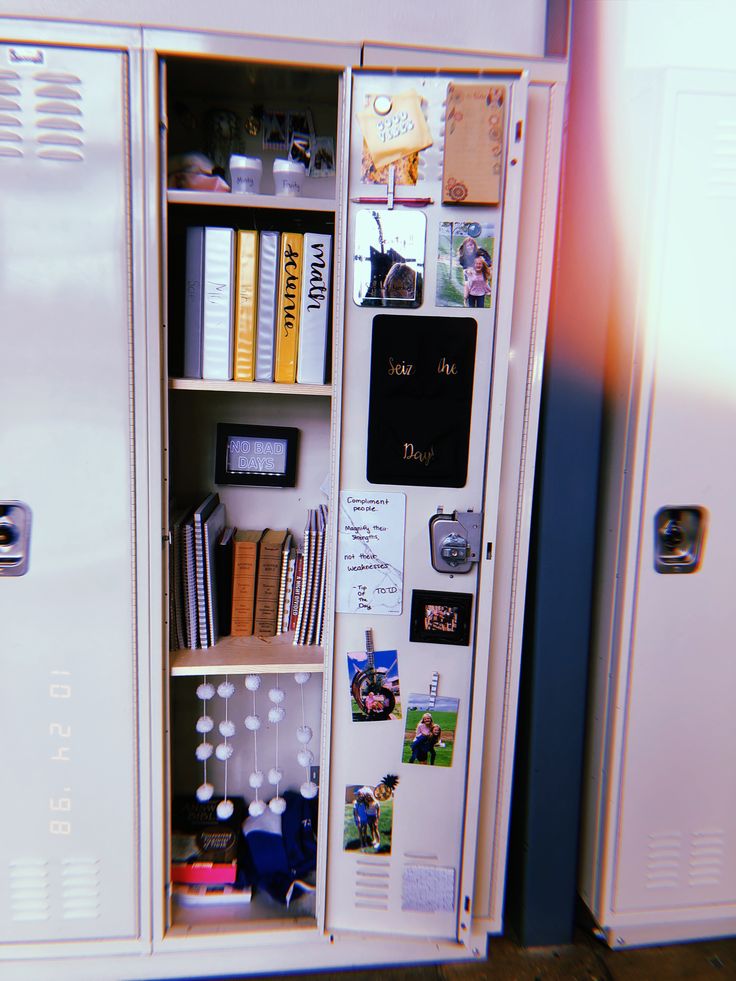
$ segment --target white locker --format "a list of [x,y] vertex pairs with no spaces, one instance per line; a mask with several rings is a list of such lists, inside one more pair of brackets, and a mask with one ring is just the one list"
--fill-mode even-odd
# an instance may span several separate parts
[[3,662],[9,686],[3,729],[8,750],[8,800],[14,800],[15,816],[8,815],[3,843],[2,942],[13,945],[85,940],[135,941],[141,928],[140,883],[140,773],[138,765],[139,665],[138,623],[145,628],[145,602],[137,622],[139,562],[145,569],[146,535],[137,536],[138,504],[136,434],[145,428],[145,409],[137,404],[134,359],[134,313],[140,326],[140,198],[135,199],[131,178],[140,139],[127,111],[131,96],[138,96],[138,62],[125,51],[131,34],[114,32],[105,49],[88,50],[21,39],[0,45],[0,165],[3,191],[0,266],[5,352],[2,386],[2,511],[5,536],[0,560]]
[[734,389],[728,370],[735,353],[731,317],[734,301],[732,237],[736,134],[736,76],[704,71],[653,72],[626,109],[632,118],[655,120],[651,143],[637,143],[635,163],[645,172],[650,201],[642,217],[641,240],[628,264],[635,273],[623,308],[631,311],[635,327],[630,344],[623,336],[613,385],[605,482],[604,543],[597,613],[580,891],[610,945],[660,943],[730,934],[736,926],[736,854],[734,850],[736,790],[731,757],[736,736],[732,707],[736,676],[728,645],[732,580],[727,528],[734,489],[733,469],[724,457],[734,422]]
[[[47,59],[73,108],[80,102],[64,73],[104,108],[83,122],[90,161],[95,126],[104,145],[92,177],[49,195],[43,215],[51,267],[61,254],[75,305],[60,303],[51,283],[29,296],[30,264],[38,262],[38,244],[8,289],[19,311],[33,302],[37,322],[62,305],[64,326],[43,362],[36,337],[20,335],[23,387],[10,398],[38,432],[65,421],[59,479],[43,481],[45,458],[11,425],[6,456],[19,466],[8,474],[5,554],[10,564],[30,510],[30,563],[22,569],[22,554],[2,585],[28,615],[3,621],[3,646],[45,645],[48,627],[39,619],[36,640],[25,624],[58,587],[56,617],[74,620],[74,644],[55,644],[42,671],[71,673],[37,681],[68,713],[47,718],[41,703],[38,743],[81,735],[71,751],[53,742],[50,780],[68,760],[75,776],[58,789],[39,777],[30,781],[48,848],[23,810],[7,861],[11,886],[0,953],[8,977],[168,977],[294,969],[354,964],[379,937],[390,944],[392,963],[482,957],[488,932],[499,930],[535,437],[560,145],[565,66],[532,69],[537,88],[527,117],[528,67],[517,60],[397,51],[390,66],[356,68],[362,53],[355,45],[147,29],[103,36],[91,27],[11,23],[11,34],[30,54],[22,69],[32,76],[39,55]],[[184,240],[191,225],[332,234],[332,373],[322,386],[182,378]],[[326,626],[323,644],[226,637],[211,649],[178,649],[172,638],[172,517],[180,500],[197,500],[202,491],[217,490],[231,526],[288,528],[301,540],[306,509],[329,500]],[[172,876],[176,801],[210,780],[216,797],[260,798],[252,771],[281,769],[275,788],[263,781],[262,799],[315,782],[320,787],[315,888],[284,905],[261,887],[248,905],[200,909],[178,902]],[[367,431],[382,436],[381,402],[372,390],[372,347],[424,328],[449,343],[472,321],[467,471],[431,481],[371,476]],[[310,110],[316,131],[334,134],[335,174],[329,179],[308,178],[301,199],[276,198],[265,170],[261,197],[167,188],[168,157],[185,151],[211,108],[254,117],[261,110]],[[485,86],[503,106],[498,204],[442,205],[442,151],[449,84]],[[398,605],[365,613],[346,608],[341,503],[351,494],[399,502],[401,521],[391,520],[388,550],[399,554]],[[358,111],[377,96],[397,101],[408,88],[416,91],[433,138],[412,187],[366,184]],[[294,487],[261,489],[214,482],[215,426],[297,426],[299,450]],[[423,292],[418,306],[363,305],[358,284],[365,215],[388,231],[397,216],[411,215]],[[474,221],[493,239],[490,299],[482,311],[440,302],[441,241],[447,226]],[[365,725],[352,722],[347,654],[365,649],[368,628],[380,650],[398,652],[402,715]],[[398,775],[392,824],[379,852],[348,847],[352,786],[381,787],[387,774]],[[408,765],[411,701],[457,699],[437,768]],[[467,637],[456,645],[434,644],[417,627],[411,596],[417,590],[468,600]],[[468,572],[437,572],[430,563],[430,518],[456,512],[479,527]],[[202,765],[198,717],[205,713],[236,752]],[[39,214],[35,172],[16,166],[18,220]],[[59,414],[58,381],[78,392],[67,404],[93,413],[95,439],[85,443],[79,415]],[[49,573],[44,553],[52,539],[41,521],[46,500],[54,502],[62,536]],[[89,554],[75,559],[57,585],[58,552],[83,545]],[[296,762],[296,725],[309,726],[310,763]],[[420,806],[427,788],[447,805],[425,823]],[[29,704],[18,698],[11,730],[27,729]],[[20,789],[35,767],[20,755],[12,780]],[[284,699],[286,723],[271,715],[276,688]],[[524,154],[530,140],[536,151],[526,184]],[[206,679],[216,690],[206,705],[198,691]],[[76,240],[69,230],[77,209],[83,213]],[[244,719],[259,716],[258,740]],[[409,255],[401,228],[393,245]],[[16,164],[13,153],[0,153],[0,166]],[[221,682],[233,682],[233,696],[220,694]],[[260,688],[243,683],[258,674]]]

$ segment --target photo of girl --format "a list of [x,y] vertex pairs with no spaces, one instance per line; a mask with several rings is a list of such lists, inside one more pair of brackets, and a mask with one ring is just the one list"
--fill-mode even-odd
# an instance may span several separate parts
[[451,767],[454,746],[459,700],[452,697],[412,694],[409,698],[402,757],[404,763]]
[[459,306],[481,308],[490,307],[490,297],[492,293],[495,245],[495,225],[474,221],[440,223],[437,257],[437,273],[436,302],[438,306]]
[[346,788],[343,840],[343,850],[382,855],[390,854],[391,850],[393,808],[393,798],[391,793],[385,800],[379,800],[377,796],[378,787],[372,787],[368,785],[353,785]]
[[465,277],[464,298],[468,307],[481,308],[486,307],[486,297],[491,295],[490,274],[490,269],[480,254],[475,259],[472,267],[466,270]]

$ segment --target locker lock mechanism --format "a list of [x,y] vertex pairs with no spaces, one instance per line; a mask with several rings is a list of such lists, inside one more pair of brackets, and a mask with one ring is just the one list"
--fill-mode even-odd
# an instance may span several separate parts
[[0,578],[23,576],[28,570],[30,554],[31,509],[21,501],[0,501]]
[[447,514],[440,510],[429,520],[431,565],[440,573],[467,573],[472,567],[473,563],[478,562],[481,545],[481,514],[470,511],[461,513],[456,511]]
[[706,522],[706,509],[701,507],[663,507],[658,510],[655,516],[655,539],[654,546],[655,570],[661,574],[682,573],[692,573],[698,570],[701,561]]

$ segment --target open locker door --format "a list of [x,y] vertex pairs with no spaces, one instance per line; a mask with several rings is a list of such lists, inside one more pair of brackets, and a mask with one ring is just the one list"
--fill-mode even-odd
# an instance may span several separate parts
[[485,705],[498,500],[520,198],[527,83],[525,72],[414,72],[357,70],[354,74],[351,118],[340,490],[338,529],[326,924],[331,931],[354,930],[468,941],[481,769],[495,764],[483,758],[483,719],[473,719],[472,707]]
[[0,292],[3,298],[4,359],[0,375],[0,645],[7,689],[3,714],[7,754],[1,858],[9,886],[0,893],[0,938],[5,956],[23,956],[24,946],[56,941],[135,940],[140,926],[136,684],[135,491],[133,399],[133,299],[129,56],[124,43],[114,51],[108,30],[101,50],[20,42],[0,44],[0,182],[4,190],[0,226]]

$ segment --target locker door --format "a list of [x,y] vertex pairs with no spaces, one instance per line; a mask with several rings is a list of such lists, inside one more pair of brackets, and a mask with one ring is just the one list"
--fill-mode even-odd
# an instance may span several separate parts
[[2,728],[6,757],[0,863],[4,885],[0,892],[0,936],[10,956],[18,943],[133,937],[138,930],[135,589],[131,283],[127,57],[119,52],[22,44],[0,44],[0,288],[4,358],[0,370],[0,643],[5,686]]
[[[496,771],[499,761],[481,758],[483,719],[472,719],[472,704],[487,673],[495,538],[518,218],[526,80],[517,74],[388,73],[367,70],[354,73],[350,151],[345,325],[330,790],[327,922],[331,930],[369,930],[411,936],[464,939],[472,890],[472,872],[465,874],[465,847],[474,847],[474,799],[483,766]],[[457,123],[463,112],[473,119],[475,98],[485,107],[478,115],[490,124],[477,134],[477,160],[485,160],[482,144],[491,130],[500,135],[497,156],[501,193],[496,203],[473,189],[474,153],[457,163],[457,180],[468,179],[468,203],[458,182],[449,182],[446,144],[452,98]],[[443,509],[437,528],[456,510],[466,530],[477,527],[473,561],[441,571],[431,562],[430,521]],[[490,271],[490,297],[476,308],[463,301],[464,258],[472,243]],[[402,155],[393,176],[380,148],[399,134],[422,145],[414,159]],[[413,743],[418,719],[428,712],[441,731],[433,756]],[[437,535],[437,553],[452,546],[450,525]],[[378,812],[379,836],[364,832]],[[369,658],[365,631],[370,631],[375,650]],[[370,716],[380,700],[391,708]]]
[[[736,350],[731,314],[735,301],[731,240],[736,198],[736,94],[711,87],[711,76],[705,74],[670,90],[672,121],[662,158],[669,164],[661,205],[662,250],[657,263],[658,282],[650,310],[657,334],[652,353],[646,445],[642,457],[646,468],[638,535],[637,597],[633,611],[616,855],[612,908],[617,914],[654,910],[662,923],[669,918],[663,909],[723,907],[736,901],[736,784],[733,767],[736,721],[733,710],[736,670],[729,639],[732,629],[733,589],[730,526],[736,484],[730,453],[734,422],[733,366]],[[703,507],[708,525],[699,569],[691,574],[662,574],[655,569],[657,516],[661,508]]]

